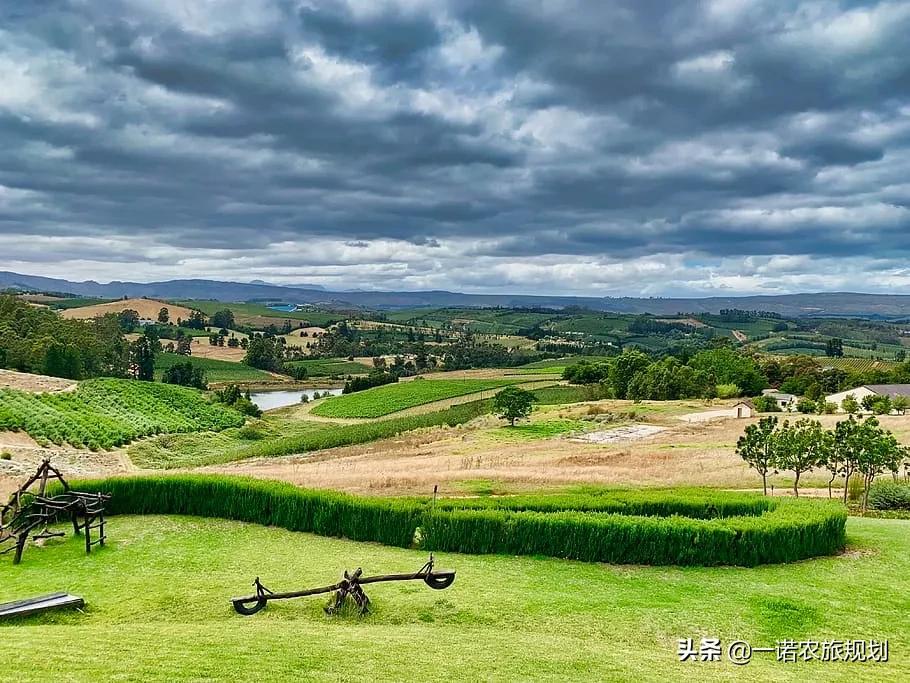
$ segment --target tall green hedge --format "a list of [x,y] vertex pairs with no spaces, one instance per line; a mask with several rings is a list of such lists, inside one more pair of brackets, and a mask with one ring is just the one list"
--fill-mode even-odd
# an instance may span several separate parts
[[326,491],[302,489],[286,483],[228,476],[182,475],[175,476],[127,477],[77,482],[77,489],[112,493],[109,509],[114,514],[180,514],[225,518],[407,548],[418,542],[422,548],[454,552],[541,555],[589,561],[619,563],[750,566],[791,561],[837,552],[844,547],[846,510],[834,502],[791,499],[771,499],[743,494],[697,491],[605,491],[565,495],[544,495],[491,499],[441,500],[434,504],[423,498],[371,498]]

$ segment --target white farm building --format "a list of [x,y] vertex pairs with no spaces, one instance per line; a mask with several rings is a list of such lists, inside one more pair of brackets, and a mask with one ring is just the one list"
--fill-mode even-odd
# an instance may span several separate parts
[[842,402],[848,395],[852,395],[857,402],[861,404],[863,399],[867,396],[887,396],[893,399],[899,396],[910,398],[910,384],[872,384],[868,385],[863,385],[854,389],[844,391],[833,394],[826,397],[827,402],[836,404],[838,412],[844,412],[842,406]]

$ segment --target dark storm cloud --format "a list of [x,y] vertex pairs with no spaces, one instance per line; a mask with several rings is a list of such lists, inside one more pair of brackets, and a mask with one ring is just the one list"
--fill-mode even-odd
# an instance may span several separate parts
[[291,282],[298,280],[344,287],[548,288],[585,293],[646,290],[638,279],[666,266],[653,293],[695,290],[708,271],[721,287],[791,289],[831,271],[829,259],[852,259],[852,273],[887,273],[875,281],[910,284],[895,262],[910,246],[910,70],[910,6],[901,2],[762,3],[745,0],[621,2],[433,0],[224,0],[210,3],[60,0],[0,7],[0,267],[39,270],[65,253],[91,278],[93,262],[134,260],[124,273],[98,265],[97,278],[171,276],[160,264],[183,264],[202,277],[231,271]]

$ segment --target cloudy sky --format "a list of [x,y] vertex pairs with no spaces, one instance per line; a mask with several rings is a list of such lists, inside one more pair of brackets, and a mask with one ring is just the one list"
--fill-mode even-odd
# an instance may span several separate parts
[[501,0],[34,0],[0,3],[0,269],[72,279],[147,281],[182,277],[320,284],[333,289],[414,289],[600,295],[697,295],[838,290],[910,292],[910,2],[842,2]]

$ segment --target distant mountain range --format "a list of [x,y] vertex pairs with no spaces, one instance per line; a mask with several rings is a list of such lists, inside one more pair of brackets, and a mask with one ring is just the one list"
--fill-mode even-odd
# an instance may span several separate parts
[[716,313],[723,309],[762,310],[790,317],[851,316],[873,318],[910,318],[910,295],[872,294],[840,292],[728,297],[682,298],[588,297],[514,295],[510,294],[492,295],[471,294],[443,291],[347,291],[329,291],[319,286],[309,285],[289,287],[259,282],[243,283],[196,279],[175,280],[147,283],[121,282],[117,281],[104,284],[92,281],[79,282],[0,271],[0,289],[38,290],[104,298],[143,297],[162,299],[199,299],[235,302],[264,300],[383,310],[416,307],[536,307],[555,308],[580,307],[598,311],[663,315],[682,313]]

